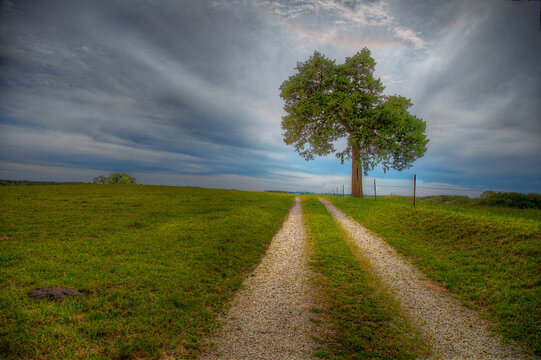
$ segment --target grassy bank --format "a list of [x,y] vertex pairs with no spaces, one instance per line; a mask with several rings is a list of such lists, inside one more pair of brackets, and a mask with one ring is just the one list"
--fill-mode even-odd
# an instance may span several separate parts
[[[215,315],[221,311],[241,284],[243,277],[259,260],[275,232],[279,229],[292,201],[292,196],[287,195],[202,189],[130,185],[57,185],[51,186],[0,187],[0,357],[43,359],[66,358],[123,359],[160,357],[168,354],[190,358],[197,354],[201,337],[216,326]],[[29,290],[44,286],[78,289],[86,296],[62,300],[32,299],[26,295]]]
[[[529,208],[521,209],[505,206],[492,206],[482,205],[483,199],[473,199],[462,196],[432,196],[426,197],[416,198],[416,206],[423,209],[444,210],[483,217],[489,219],[498,219],[501,221],[508,221],[515,224],[522,219],[526,221],[532,220],[541,226],[541,210]],[[412,205],[412,197],[400,196],[386,196],[377,198],[394,203],[400,203],[408,206]]]
[[494,328],[508,338],[515,339],[525,344],[537,355],[541,355],[541,239],[541,227],[540,214],[531,209],[523,214],[517,209],[483,208],[468,208],[456,206],[438,206],[434,204],[421,205],[414,209],[411,205],[387,200],[331,198],[332,202],[366,227],[379,234],[399,251],[409,257],[433,279],[439,281],[466,303],[482,311],[483,315],[494,323]]
[[308,197],[303,201],[304,212],[304,220],[308,229],[312,248],[312,266],[318,275],[317,279],[323,297],[325,317],[329,318],[333,325],[334,338],[324,341],[323,348],[317,352],[320,357],[332,359],[413,359],[426,354],[428,348],[413,332],[399,314],[396,306],[388,295],[381,291],[381,287],[376,278],[369,273],[368,265],[353,254],[341,230],[321,203],[314,197]]

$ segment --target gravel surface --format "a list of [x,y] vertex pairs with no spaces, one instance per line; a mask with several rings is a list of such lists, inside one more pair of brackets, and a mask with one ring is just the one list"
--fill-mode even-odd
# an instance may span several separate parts
[[282,228],[273,239],[263,260],[250,277],[244,283],[245,287],[235,297],[222,329],[210,342],[216,346],[209,346],[210,350],[200,358],[205,359],[311,359],[316,346],[312,336],[313,327],[310,318],[310,311],[313,306],[313,293],[310,285],[311,273],[309,272],[306,235],[302,224],[302,207],[299,199],[297,198]]
[[463,306],[436,284],[432,282],[420,271],[404,259],[386,242],[371,234],[367,230],[324,199],[320,199],[327,209],[340,223],[351,237],[361,253],[370,263],[372,268],[409,316],[414,324],[419,328],[426,341],[432,346],[437,358],[450,359],[527,359],[534,358],[523,354],[516,348],[508,344],[502,344],[500,337],[488,331],[488,323],[480,318],[476,312]]

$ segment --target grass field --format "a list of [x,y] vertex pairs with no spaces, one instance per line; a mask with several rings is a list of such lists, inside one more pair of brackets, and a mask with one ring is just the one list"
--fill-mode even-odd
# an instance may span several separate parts
[[[500,221],[507,222],[514,224],[523,220],[534,220],[530,224],[541,226],[541,211],[537,209],[521,209],[509,207],[487,206],[479,205],[479,200],[471,199],[461,196],[434,196],[432,197],[424,197],[416,199],[416,206],[423,209],[444,210],[460,213],[472,216],[478,216],[489,219],[499,219]],[[385,196],[380,199],[394,203],[400,203],[408,206],[412,205],[412,198],[404,196]]]
[[329,198],[332,202],[369,229],[377,233],[426,272],[431,278],[440,282],[467,304],[482,311],[484,316],[493,322],[493,327],[507,338],[514,339],[524,344],[536,355],[541,355],[541,211],[484,207],[447,206],[430,203],[418,205],[415,209],[409,204],[394,200],[372,199]]
[[[240,286],[244,277],[260,259],[272,237],[280,227],[291,204],[292,196],[276,194],[169,187],[129,185],[57,185],[53,186],[0,186],[0,358],[62,359],[69,358],[109,359],[148,358],[170,355],[182,358],[192,358],[199,352],[201,338],[217,325],[215,316],[222,311],[233,294]],[[29,290],[44,286],[78,289],[86,296],[62,300],[33,299],[26,296]]]
[[304,218],[309,234],[312,251],[312,267],[318,275],[317,279],[325,305],[323,311],[333,326],[333,335],[328,339],[324,339],[322,347],[316,354],[322,358],[335,359],[413,359],[425,356],[429,353],[429,348],[412,329],[400,314],[397,306],[388,294],[383,291],[380,282],[370,273],[370,269],[365,259],[354,256],[346,236],[321,203],[314,197],[307,197],[303,202]]

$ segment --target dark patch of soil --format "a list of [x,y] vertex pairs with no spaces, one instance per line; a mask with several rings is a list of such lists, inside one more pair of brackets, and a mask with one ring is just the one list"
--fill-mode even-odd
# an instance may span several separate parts
[[28,296],[34,298],[51,297],[57,299],[64,299],[67,295],[74,296],[83,296],[84,294],[78,291],[71,289],[62,289],[47,287],[41,287],[28,292]]

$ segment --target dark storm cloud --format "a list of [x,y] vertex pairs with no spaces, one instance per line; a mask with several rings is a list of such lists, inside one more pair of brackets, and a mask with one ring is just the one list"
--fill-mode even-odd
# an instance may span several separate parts
[[[260,100],[269,97],[268,74],[258,72],[258,64],[262,67],[278,56],[261,41],[267,37],[265,25],[250,6],[233,7],[231,3],[215,4],[208,2],[163,2],[157,7],[148,2],[119,2],[101,1],[83,2],[45,1],[41,2],[5,2],[2,6],[2,53],[5,64],[2,68],[2,95],[1,110],[5,125],[9,118],[17,121],[11,126],[3,125],[2,147],[4,159],[23,161],[38,157],[34,152],[45,154],[73,154],[72,163],[83,162],[83,153],[97,163],[118,156],[118,167],[129,161],[148,161],[159,167],[182,172],[194,169],[211,172],[222,170],[220,164],[231,164],[233,172],[240,156],[270,161],[260,150],[275,147],[278,142],[262,133],[268,126],[269,105]],[[274,96],[279,83],[276,79],[270,88]],[[32,131],[37,126],[47,131]],[[249,150],[260,151],[256,156]]]

